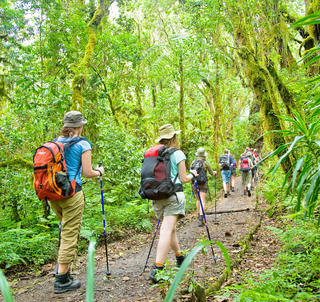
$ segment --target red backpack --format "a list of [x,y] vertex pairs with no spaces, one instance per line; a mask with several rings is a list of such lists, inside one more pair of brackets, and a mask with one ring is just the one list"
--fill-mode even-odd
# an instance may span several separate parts
[[48,200],[52,201],[61,200],[71,197],[75,194],[75,190],[76,184],[75,179],[70,182],[68,178],[67,169],[64,153],[66,149],[85,138],[78,137],[66,143],[58,142],[56,139],[52,141],[47,142],[35,150],[33,158],[33,168],[34,172],[33,179],[33,186],[39,199],[42,200]]
[[244,171],[248,171],[251,170],[249,164],[249,158],[246,156],[244,156],[240,158],[240,170],[246,172]]
[[167,198],[176,193],[176,189],[175,182],[178,176],[178,174],[173,182],[170,176],[171,174],[170,155],[178,149],[171,148],[167,148],[163,145],[158,145],[149,149],[145,152],[142,166],[141,175],[141,183],[139,193],[143,199],[158,200]]

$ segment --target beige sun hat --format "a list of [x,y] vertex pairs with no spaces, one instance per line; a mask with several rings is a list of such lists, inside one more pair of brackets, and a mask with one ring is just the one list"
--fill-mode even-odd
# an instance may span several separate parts
[[198,157],[201,157],[206,158],[208,154],[207,153],[204,148],[200,147],[200,149],[199,147],[195,155]]
[[85,120],[81,112],[77,111],[70,111],[66,113],[64,117],[64,127],[69,127],[76,128],[81,126],[87,123],[87,122],[86,118]]
[[154,141],[157,143],[163,139],[171,139],[175,134],[179,134],[181,131],[182,130],[175,131],[172,125],[171,124],[167,124],[162,126],[159,128],[159,138],[158,138]]

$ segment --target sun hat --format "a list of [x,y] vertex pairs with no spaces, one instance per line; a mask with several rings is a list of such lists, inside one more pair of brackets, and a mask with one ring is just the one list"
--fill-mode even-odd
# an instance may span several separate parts
[[182,130],[175,131],[172,125],[171,124],[167,124],[162,126],[159,128],[159,138],[156,139],[155,142],[159,142],[163,139],[171,139],[175,134],[179,134],[181,131]]
[[201,157],[206,158],[208,154],[207,153],[204,148],[200,147],[200,149],[199,147],[195,155],[198,157]]
[[81,112],[77,111],[70,111],[66,113],[64,117],[64,127],[69,127],[76,128],[81,126],[87,123],[87,122],[86,118],[85,120]]

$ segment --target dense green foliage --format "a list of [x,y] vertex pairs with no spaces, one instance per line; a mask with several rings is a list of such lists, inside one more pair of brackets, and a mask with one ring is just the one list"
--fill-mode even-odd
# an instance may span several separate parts
[[[319,290],[319,240],[315,223],[319,220],[320,159],[319,16],[320,0],[301,1],[297,0],[261,0],[251,1],[190,0],[180,1],[160,0],[116,1],[109,7],[110,1],[99,1],[108,7],[99,20],[92,19],[98,8],[98,1],[30,0],[2,0],[0,6],[0,267],[8,269],[18,265],[39,265],[55,259],[58,240],[58,220],[36,197],[32,187],[32,158],[34,150],[44,142],[59,135],[64,113],[72,109],[81,110],[88,121],[84,134],[93,144],[93,164],[102,162],[105,168],[104,185],[107,231],[110,240],[119,239],[135,231],[151,231],[153,214],[147,202],[135,196],[138,189],[141,161],[144,151],[154,143],[160,125],[170,123],[182,130],[180,144],[190,163],[198,147],[206,147],[212,167],[217,168],[217,159],[224,148],[228,147],[238,160],[246,145],[257,148],[261,156],[273,151],[274,157],[265,161],[266,166],[273,164],[276,181],[268,180],[264,190],[265,197],[273,206],[273,214],[284,213],[296,221],[288,223],[288,229],[278,233],[289,244],[302,244],[307,252],[297,255],[290,252],[291,246],[286,246],[278,261],[279,269],[265,272],[262,283],[250,283],[250,290],[241,293],[243,301],[277,298],[303,300],[316,299],[313,293]],[[89,239],[103,235],[99,181],[89,179],[84,185],[86,206],[81,233],[80,252],[84,252]],[[190,194],[190,186],[185,186],[187,199]],[[281,190],[278,186],[279,180],[284,184]]]

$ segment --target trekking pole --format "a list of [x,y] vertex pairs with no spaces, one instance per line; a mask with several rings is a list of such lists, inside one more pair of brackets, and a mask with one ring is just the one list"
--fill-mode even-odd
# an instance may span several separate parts
[[217,202],[216,195],[216,174],[215,176],[215,221],[217,219],[216,212],[216,206]]
[[153,246],[157,231],[158,228],[160,223],[160,219],[159,217],[157,224],[153,237],[149,251],[147,257],[146,262],[143,269],[142,273],[144,273],[145,270],[147,266],[148,260],[150,256],[151,251]]
[[[104,240],[106,256],[106,261],[107,269],[106,274],[105,272],[107,278],[109,278],[111,277],[111,273],[109,269],[108,258],[107,240],[106,230],[105,215],[104,206],[103,191],[103,187],[102,174],[100,177],[100,186],[101,196],[102,214],[103,218],[104,236]],[[102,163],[99,163],[98,165],[99,167],[102,166]]]
[[207,222],[204,210],[200,195],[200,193],[198,185],[196,178],[193,179],[195,179],[195,183],[194,181],[196,188],[197,194],[200,202],[201,210],[202,208],[203,217],[205,224],[205,225],[207,232],[208,238],[211,243],[211,244],[210,244],[213,257],[213,259],[215,262],[216,264],[216,261],[217,257],[216,257],[212,246],[211,238],[209,230],[207,223]]
[[193,189],[192,188],[192,192],[189,202],[186,213],[186,217],[187,216],[188,212],[191,202],[193,195],[194,191],[193,193]]

